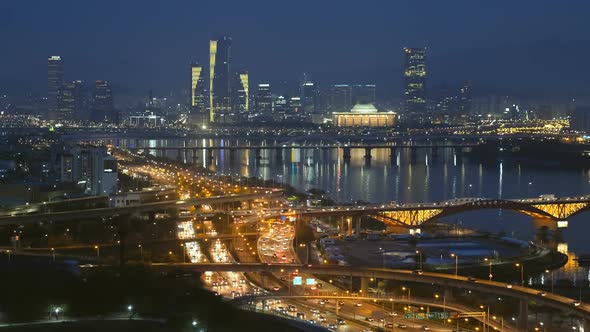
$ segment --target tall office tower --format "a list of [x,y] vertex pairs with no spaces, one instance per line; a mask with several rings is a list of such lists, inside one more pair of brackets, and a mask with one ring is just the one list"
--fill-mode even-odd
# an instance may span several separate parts
[[233,105],[235,113],[244,113],[249,111],[249,75],[247,71],[240,71],[235,74],[233,86]]
[[82,81],[71,81],[63,83],[58,91],[57,102],[57,106],[56,119],[61,120],[72,120],[79,117],[82,112],[83,99],[82,92]]
[[459,112],[462,114],[471,114],[472,110],[471,90],[471,86],[468,84],[464,84],[464,85],[460,87],[458,97],[458,103],[457,107]]
[[114,108],[111,85],[106,81],[99,81],[101,80],[95,82],[95,84],[93,92],[92,119],[97,122],[117,122],[118,120]]
[[342,112],[349,111],[352,106],[352,101],[351,97],[352,93],[352,87],[349,85],[334,85],[332,90],[331,103],[331,107],[332,111],[337,112]]
[[48,58],[48,108],[51,113],[55,113],[57,110],[58,95],[60,87],[63,83],[63,75],[64,73],[62,60],[60,56],[52,56]]
[[191,99],[190,103],[191,107],[191,114],[205,113],[207,109],[208,105],[207,100],[207,90],[206,83],[203,70],[203,67],[196,63],[192,63],[191,66]]
[[318,99],[318,90],[314,83],[310,82],[305,82],[302,86],[302,103],[303,109],[305,113],[313,113],[316,111]]
[[376,85],[368,84],[363,85],[353,85],[351,91],[351,97],[352,107],[356,104],[374,104],[376,101]]
[[259,84],[258,86],[256,100],[256,108],[258,113],[267,114],[267,115],[271,114],[273,110],[271,89],[270,84]]
[[230,69],[231,47],[232,39],[224,36],[216,40],[210,40],[210,57],[209,80],[209,93],[210,121],[215,123],[215,113],[229,113],[231,110],[231,96]]
[[404,104],[406,112],[408,112],[410,116],[420,116],[426,113],[426,48],[407,48],[403,48],[405,56],[404,77]]

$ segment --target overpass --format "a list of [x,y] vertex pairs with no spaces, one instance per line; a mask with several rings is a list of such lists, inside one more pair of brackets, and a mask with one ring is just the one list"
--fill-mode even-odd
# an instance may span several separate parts
[[117,216],[151,212],[163,211],[167,209],[176,209],[189,208],[201,205],[219,204],[252,200],[259,199],[277,199],[283,196],[283,191],[276,189],[262,189],[258,192],[246,194],[237,194],[188,199],[184,200],[172,200],[162,201],[119,207],[95,208],[47,213],[16,214],[0,217],[0,225],[17,225],[44,222],[54,222],[76,220],[84,220],[89,218]]
[[[430,299],[419,298],[415,297],[398,297],[386,296],[380,297],[354,296],[329,293],[321,295],[287,295],[267,294],[247,296],[243,296],[230,300],[237,304],[257,300],[269,300],[273,299],[290,300],[304,300],[315,299],[353,301],[364,301],[378,303],[404,303],[412,306],[433,307],[442,308],[447,311],[453,311],[457,313],[474,312],[478,312],[480,308],[475,310],[458,304],[445,301],[438,301],[434,302]],[[472,317],[496,330],[505,332],[518,331],[511,326],[500,321],[485,317],[485,313],[483,311],[481,316],[474,316]]]
[[205,263],[153,263],[152,267],[160,269],[185,269],[200,272],[210,271],[221,272],[259,272],[282,273],[286,271],[290,271],[320,275],[360,277],[362,285],[367,283],[370,278],[384,279],[424,284],[435,284],[446,288],[467,289],[485,293],[514,298],[520,300],[520,318],[527,317],[529,300],[539,304],[559,310],[580,318],[584,321],[585,326],[590,330],[590,304],[581,303],[569,298],[555,294],[545,293],[531,288],[498,282],[472,278],[456,275],[428,272],[416,273],[415,271],[405,270],[331,265],[268,264],[260,263],[239,263],[235,264]]
[[372,205],[360,206],[335,206],[295,209],[283,214],[287,214],[311,217],[334,216],[352,217],[369,216],[386,224],[395,226],[416,227],[439,218],[463,212],[488,209],[501,209],[513,211],[530,216],[538,226],[547,226],[552,229],[557,228],[557,221],[565,221],[569,218],[590,209],[590,195],[584,196],[552,198],[507,199],[465,198],[436,203],[423,203]]

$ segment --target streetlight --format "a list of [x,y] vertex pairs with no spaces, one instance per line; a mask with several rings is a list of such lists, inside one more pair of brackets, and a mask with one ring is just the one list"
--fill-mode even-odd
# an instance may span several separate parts
[[458,260],[459,256],[457,254],[451,253],[451,257],[454,257],[455,259],[455,276],[458,276]]
[[52,254],[53,262],[55,262],[55,249],[53,248],[51,248]]
[[554,293],[554,271],[545,270],[545,273],[547,273],[551,272],[551,292]]
[[[443,312],[446,312],[446,295],[444,295],[442,296],[443,300]],[[440,297],[440,295],[439,294],[435,294],[435,298],[438,300]]]
[[419,268],[420,266],[419,270],[422,271],[423,267],[422,256],[422,251],[416,250],[416,254],[420,255],[419,256]]
[[516,267],[520,267],[521,275],[521,285],[525,286],[524,285],[524,265],[520,263],[516,263],[515,265]]
[[183,263],[185,263],[185,258],[186,254],[184,248],[184,244],[182,243],[180,244],[183,255]]
[[129,315],[129,319],[133,319],[132,318],[134,314],[133,308],[134,309],[132,305],[128,305],[127,308],[128,311],[130,316]]
[[487,258],[484,258],[484,261],[489,262],[489,281],[492,281],[492,276],[493,278],[492,271],[492,260]]
[[60,307],[56,307],[55,309],[54,307],[54,311],[56,318],[56,320],[59,320],[59,313],[61,312],[61,308]]
[[142,263],[144,261],[143,254],[143,248],[141,244],[138,244],[138,247],[140,251],[140,255]]
[[409,308],[411,308],[411,303],[410,305],[411,297],[411,289],[408,287],[403,286],[402,289],[402,291],[406,291],[407,289],[408,293],[407,299],[408,305],[408,311],[410,311]]
[[100,249],[98,245],[95,245],[94,248],[97,252],[97,260],[100,261]]
[[488,304],[488,306],[480,305],[480,309],[484,309],[485,308],[487,309],[485,313],[484,311],[485,316],[484,319],[484,330],[487,331],[489,330],[489,322],[490,308]]

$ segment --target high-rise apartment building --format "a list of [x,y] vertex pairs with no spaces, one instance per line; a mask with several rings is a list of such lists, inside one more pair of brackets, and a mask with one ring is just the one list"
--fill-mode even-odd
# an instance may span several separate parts
[[231,57],[231,48],[232,40],[228,37],[222,37],[218,39],[210,41],[209,91],[209,121],[214,122],[216,113],[228,113],[232,111],[231,102],[230,61]]
[[426,111],[426,73],[426,48],[406,48],[403,49],[405,57],[404,74],[404,104],[405,110],[411,117],[423,115]]

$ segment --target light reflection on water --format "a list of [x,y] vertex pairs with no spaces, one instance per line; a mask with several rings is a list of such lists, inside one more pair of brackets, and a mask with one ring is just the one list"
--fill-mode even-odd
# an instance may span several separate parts
[[[513,198],[533,197],[550,193],[559,196],[575,196],[590,193],[590,171],[540,167],[531,163],[508,161],[484,164],[469,160],[452,148],[439,148],[436,155],[429,150],[418,149],[414,155],[409,149],[397,149],[392,157],[390,149],[373,149],[370,165],[365,162],[365,149],[352,149],[350,162],[344,162],[342,151],[334,149],[286,148],[282,152],[282,158],[277,158],[277,150],[261,150],[259,160],[254,150],[238,150],[233,155],[227,150],[214,150],[214,161],[209,163],[205,149],[196,150],[197,164],[223,174],[236,174],[283,181],[301,190],[315,188],[324,189],[335,201],[348,202],[359,200],[375,203],[398,202],[424,202],[443,201],[460,197]],[[447,218],[447,222],[464,224],[473,227],[494,232],[502,231],[522,239],[530,239],[535,235],[529,217],[509,211],[490,210],[469,212]],[[148,147],[150,154],[193,162],[193,150],[178,155],[177,151],[162,152],[152,148],[177,146],[194,147],[238,145],[249,145],[247,140],[210,139],[188,140],[130,140],[110,141],[116,145],[130,147]],[[569,228],[564,232],[568,250],[564,251],[573,259],[575,253],[590,253],[590,244],[584,237],[590,230],[590,213],[583,213],[570,219]],[[577,262],[571,259],[559,273],[573,275],[576,280],[583,278],[588,279],[588,271],[577,267]],[[275,141],[252,143],[256,145],[274,145]]]

